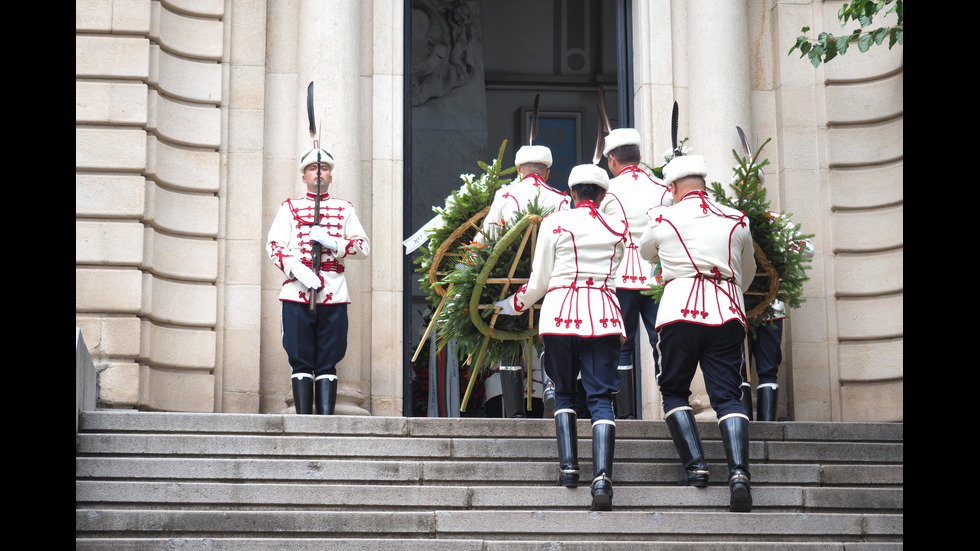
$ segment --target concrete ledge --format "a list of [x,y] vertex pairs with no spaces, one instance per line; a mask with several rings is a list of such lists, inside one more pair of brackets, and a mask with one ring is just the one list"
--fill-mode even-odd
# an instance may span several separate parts
[[97,392],[95,367],[88,349],[85,344],[80,328],[76,326],[76,426],[75,431],[77,440],[79,425],[79,417],[82,411],[95,411],[97,402]]

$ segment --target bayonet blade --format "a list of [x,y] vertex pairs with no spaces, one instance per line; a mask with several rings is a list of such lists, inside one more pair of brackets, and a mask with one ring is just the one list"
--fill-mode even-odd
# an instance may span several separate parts
[[539,107],[540,97],[540,93],[537,93],[534,100],[532,111],[532,117],[530,130],[529,137],[529,145],[533,145],[533,142],[536,137],[538,130]]
[[747,160],[750,164],[752,162],[753,152],[749,148],[748,142],[742,129],[738,126],[736,127],[741,143],[741,144]]
[[600,113],[598,117],[598,125],[597,123],[598,130],[595,150],[593,158],[593,164],[598,165],[601,160],[603,155],[604,141],[603,122],[601,112],[601,104],[599,109]]
[[604,88],[600,85],[598,93],[598,101],[599,113],[600,131],[604,131],[607,135],[611,130],[611,126],[605,106],[604,92]]
[[307,110],[308,114],[309,130],[311,138],[316,138],[316,126],[314,112],[314,84],[311,80],[307,90]]
[[675,101],[673,105],[671,123],[671,137],[674,154],[676,156],[680,154],[677,137],[678,133],[678,128],[679,110],[678,103]]

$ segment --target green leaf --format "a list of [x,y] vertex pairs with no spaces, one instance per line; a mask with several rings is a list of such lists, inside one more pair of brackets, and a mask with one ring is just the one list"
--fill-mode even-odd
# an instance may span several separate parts
[[893,28],[890,33],[889,46],[889,50],[896,42],[900,45],[904,44],[903,43],[903,33],[901,28]]
[[824,55],[824,63],[829,61],[837,56],[838,52],[836,45],[837,44],[836,40],[829,40],[827,44],[826,51]]
[[809,57],[814,67],[819,67],[822,61],[821,57],[823,53],[822,48],[815,46],[809,53]]
[[903,25],[903,0],[897,0],[895,6],[887,13],[896,13],[898,20],[898,25],[901,26]]
[[881,45],[885,38],[888,34],[888,28],[883,27],[878,29],[877,29],[872,33],[874,42],[877,45]]
[[862,53],[867,52],[870,47],[872,43],[872,34],[865,34],[859,39],[858,44],[859,49]]

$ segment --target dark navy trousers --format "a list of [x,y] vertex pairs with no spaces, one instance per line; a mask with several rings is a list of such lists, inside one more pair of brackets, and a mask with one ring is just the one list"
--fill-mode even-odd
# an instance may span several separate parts
[[348,319],[347,304],[317,305],[315,313],[309,311],[308,304],[286,301],[281,301],[282,342],[293,374],[302,373],[309,373],[317,377],[324,375],[336,375],[336,365],[345,357],[347,349]]

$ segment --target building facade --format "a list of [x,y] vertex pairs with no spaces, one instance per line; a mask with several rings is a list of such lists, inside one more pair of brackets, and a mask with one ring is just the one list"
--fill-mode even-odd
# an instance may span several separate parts
[[[421,225],[410,203],[431,188],[419,166],[446,165],[450,174],[472,172],[476,161],[494,157],[500,144],[494,127],[499,91],[546,89],[588,93],[607,76],[619,119],[641,130],[644,158],[656,162],[671,143],[665,116],[675,99],[681,107],[680,132],[709,163],[709,181],[729,181],[738,125],[769,143],[766,185],[773,209],[788,212],[816,239],[805,304],[786,321],[779,415],[806,421],[903,421],[903,48],[854,51],[818,68],[788,51],[803,28],[838,30],[838,0],[540,0],[512,17],[528,19],[541,9],[553,49],[527,51],[528,59],[554,59],[552,75],[499,74],[499,61],[475,44],[521,44],[521,33],[509,38],[510,16],[485,0],[417,0],[411,5],[390,0],[76,0],[76,321],[98,370],[98,407],[169,411],[282,413],[291,407],[288,365],[280,341],[278,296],[283,277],[264,253],[266,233],[281,200],[303,193],[296,160],[311,145],[306,112],[306,86],[314,81],[320,142],[336,157],[332,195],[352,201],[373,243],[370,259],[346,265],[352,296],[348,357],[339,366],[338,414],[404,416],[409,360],[415,349],[411,263],[401,243]],[[484,90],[487,152],[425,159],[439,138],[426,137],[426,108],[457,99],[468,84]],[[463,83],[442,81],[442,91],[419,87],[422,64],[439,58],[442,47],[465,67]],[[643,378],[643,418],[661,418],[653,375]],[[595,70],[587,74],[575,56],[582,53]],[[595,140],[583,122],[584,150]]]

